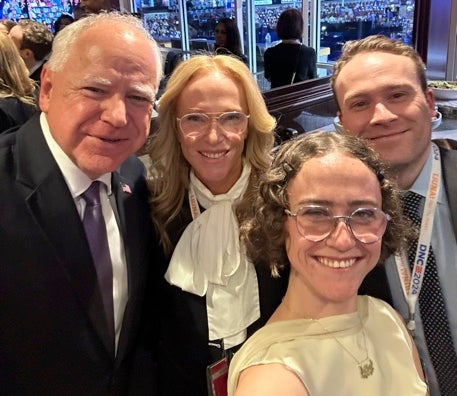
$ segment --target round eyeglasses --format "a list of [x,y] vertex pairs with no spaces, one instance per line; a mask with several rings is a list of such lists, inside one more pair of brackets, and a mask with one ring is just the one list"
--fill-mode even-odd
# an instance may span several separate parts
[[247,127],[248,120],[249,116],[241,112],[233,111],[234,112],[214,113],[190,113],[185,115],[180,118],[177,118],[182,133],[187,137],[192,137],[196,138],[208,133],[210,130],[213,119],[217,120],[219,127],[225,132],[229,134],[239,135],[244,133]]
[[298,232],[306,239],[313,242],[320,242],[327,238],[333,231],[340,220],[344,222],[355,239],[365,244],[371,244],[380,240],[385,232],[387,224],[391,217],[378,208],[359,208],[355,210],[348,216],[334,216],[328,208],[315,205],[301,206],[295,214],[286,209],[285,213],[295,219]]

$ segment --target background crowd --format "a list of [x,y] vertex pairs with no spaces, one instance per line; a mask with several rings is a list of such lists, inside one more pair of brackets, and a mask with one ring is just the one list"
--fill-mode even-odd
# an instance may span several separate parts
[[[371,34],[386,31],[402,35],[402,38],[410,37],[412,33],[412,27],[410,22],[414,13],[414,6],[404,4],[400,1],[394,2],[384,0],[374,1],[344,2],[338,1],[321,1],[320,21],[325,25],[324,35],[329,31],[344,31],[344,24],[357,23],[367,23],[367,29],[371,29]],[[191,37],[195,37],[211,39],[216,25],[221,18],[235,18],[234,10],[223,7],[216,8],[209,4],[204,7],[188,7],[188,22],[191,29]],[[153,10],[145,13],[145,19],[150,33],[155,37],[162,40],[169,38],[180,38],[180,28],[177,7],[169,7],[168,10]],[[276,38],[275,29],[279,16],[285,9],[293,7],[299,9],[302,3],[298,1],[296,5],[292,4],[271,6],[256,6],[256,40],[259,44],[264,42],[266,33],[270,33],[274,42]],[[245,31],[243,37],[247,36]]]

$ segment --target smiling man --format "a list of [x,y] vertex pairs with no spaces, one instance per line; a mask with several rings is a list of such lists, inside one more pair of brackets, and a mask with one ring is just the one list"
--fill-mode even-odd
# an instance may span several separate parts
[[41,113],[16,131],[1,137],[0,143],[0,200],[1,214],[0,273],[0,388],[4,394],[38,395],[52,394],[69,395],[98,395],[151,394],[151,388],[133,391],[128,387],[133,378],[152,377],[152,371],[136,372],[133,364],[143,313],[149,267],[154,256],[154,237],[150,220],[147,191],[142,163],[133,155],[144,143],[148,135],[154,99],[161,76],[161,59],[158,47],[136,18],[117,14],[100,14],[75,22],[62,31],[54,41],[53,52],[43,71],[40,98]]
[[[417,243],[410,243],[409,258],[405,255],[387,260],[386,271],[374,271],[360,290],[364,293],[380,296],[379,292],[399,310],[411,328],[415,327],[414,336],[421,355],[432,395],[457,395],[457,355],[456,351],[457,339],[457,290],[455,286],[457,279],[457,185],[455,174],[457,167],[457,151],[437,147],[431,140],[431,119],[435,114],[433,93],[427,86],[425,67],[418,53],[411,47],[383,36],[371,36],[364,39],[345,43],[341,57],[335,65],[332,80],[332,87],[339,109],[338,113],[341,123],[348,134],[365,138],[379,153],[392,172],[404,194],[405,214],[413,210],[409,203],[414,200],[419,204],[415,225],[424,220],[419,233],[419,250],[416,257]],[[410,277],[407,273],[413,273],[414,279],[420,279],[422,283],[418,288],[409,287]]]

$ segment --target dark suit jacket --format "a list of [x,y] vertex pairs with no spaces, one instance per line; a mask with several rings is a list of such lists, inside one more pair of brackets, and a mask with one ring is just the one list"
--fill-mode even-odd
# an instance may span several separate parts
[[[73,200],[61,173],[46,143],[39,124],[39,119],[36,115],[17,131],[0,137],[0,388],[1,395],[126,395],[139,330],[152,243],[152,232],[143,167],[137,158],[130,157],[112,177],[112,188],[117,204],[116,208],[124,241],[128,273],[128,298],[116,358],[110,349],[101,296],[97,286],[96,273],[82,224]],[[130,186],[132,193],[123,192],[122,182]],[[133,394],[152,394],[147,389]]]
[[24,124],[32,115],[38,111],[36,106],[31,105],[25,103],[14,97],[7,97],[5,98],[0,98],[0,133],[4,132],[9,129],[16,126]]
[[[444,182],[444,186],[451,213],[453,229],[455,238],[457,239],[457,180],[456,176],[457,172],[457,147],[457,142],[451,140],[447,141],[436,141],[440,149],[442,169],[442,175]],[[369,273],[362,284],[358,294],[366,294],[380,298],[386,301],[392,305],[392,298],[385,271],[384,266],[377,266],[374,270]]]

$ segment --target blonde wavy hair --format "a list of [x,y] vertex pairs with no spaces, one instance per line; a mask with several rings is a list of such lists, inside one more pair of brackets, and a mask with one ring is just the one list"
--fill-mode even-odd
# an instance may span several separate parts
[[243,158],[252,165],[251,177],[248,189],[237,209],[238,219],[241,221],[251,209],[250,203],[253,199],[252,190],[258,175],[264,172],[272,162],[270,153],[274,143],[274,131],[276,124],[275,118],[270,115],[254,78],[250,71],[244,63],[234,57],[223,55],[197,55],[179,64],[170,78],[158,105],[159,121],[158,131],[152,136],[149,152],[149,156],[151,160],[149,184],[152,193],[151,206],[153,220],[160,235],[162,244],[167,253],[172,253],[172,248],[167,228],[181,210],[189,184],[190,165],[183,156],[178,138],[179,131],[177,121],[177,103],[182,91],[189,81],[196,75],[205,75],[218,72],[230,77],[242,87],[246,97],[250,116],[248,124],[248,134],[245,144]]
[[15,45],[9,36],[5,34],[0,34],[0,98],[13,97],[27,104],[34,105],[36,106],[35,91],[37,87],[35,82],[29,78],[29,72]]

